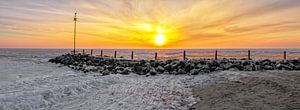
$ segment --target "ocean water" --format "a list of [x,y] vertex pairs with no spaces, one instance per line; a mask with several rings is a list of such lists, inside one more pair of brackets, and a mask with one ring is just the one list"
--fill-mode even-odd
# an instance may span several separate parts
[[[113,57],[116,50],[117,54],[118,59],[119,58],[121,57],[126,59],[130,59],[132,51],[134,52],[134,59],[154,59],[155,55],[156,52],[157,54],[159,59],[163,60],[168,59],[182,59],[183,57],[183,49],[98,49],[93,49],[93,55],[101,56],[100,55],[102,50],[103,54],[103,56],[106,56]],[[45,58],[53,58],[62,54],[69,53],[71,53],[72,49],[0,49],[0,58],[3,57],[11,57],[20,58],[24,60],[32,58],[38,59]],[[284,55],[284,51],[286,51],[288,60],[289,59],[300,58],[300,49],[251,49],[251,58],[256,59],[282,59]],[[218,58],[248,58],[248,49],[217,49],[218,53]],[[216,49],[185,49],[186,53],[186,57],[190,59],[205,58],[214,58]],[[91,49],[85,49],[84,48],[85,54],[89,54],[91,53]],[[79,49],[78,48],[77,53],[83,53],[83,49]]]

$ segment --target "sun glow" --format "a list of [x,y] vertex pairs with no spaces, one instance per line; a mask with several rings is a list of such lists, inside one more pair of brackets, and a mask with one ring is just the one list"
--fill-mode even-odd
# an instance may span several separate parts
[[165,43],[166,39],[166,38],[163,34],[163,30],[159,28],[157,29],[158,35],[155,36],[155,43],[159,46],[163,45]]

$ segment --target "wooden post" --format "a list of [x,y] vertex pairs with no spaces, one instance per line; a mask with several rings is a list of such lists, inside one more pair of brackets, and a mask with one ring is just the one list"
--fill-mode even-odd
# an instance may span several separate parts
[[287,57],[286,52],[287,51],[284,51],[284,59],[285,61]]
[[131,56],[131,60],[133,60],[133,58],[134,52],[132,50]]
[[155,54],[155,60],[157,60],[157,51]]
[[114,54],[114,58],[116,58],[117,51],[115,51]]
[[76,53],[76,26],[77,16],[76,18],[77,13],[75,13],[74,22],[74,39],[73,44],[74,42],[73,46],[74,44],[74,48],[73,51],[75,55]]
[[85,54],[85,50],[83,48],[83,54]]
[[248,60],[251,60],[251,53],[249,49],[248,52]]
[[103,55],[103,51],[101,50],[100,56],[102,57]]
[[91,49],[91,55],[93,55],[93,49]]
[[186,51],[184,49],[183,56],[184,61],[186,58]]
[[215,52],[215,60],[219,59],[217,58],[218,54],[218,53],[217,49]]

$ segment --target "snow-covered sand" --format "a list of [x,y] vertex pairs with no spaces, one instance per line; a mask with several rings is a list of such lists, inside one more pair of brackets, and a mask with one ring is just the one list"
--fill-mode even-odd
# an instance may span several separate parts
[[193,98],[191,90],[191,85],[204,82],[209,80],[208,76],[204,75],[193,76],[181,75],[160,75],[148,77],[143,76],[139,76],[135,74],[127,75],[122,75],[116,74],[105,76],[100,76],[96,73],[84,73],[72,70],[67,67],[54,64],[47,62],[48,58],[2,58],[0,60],[1,85],[0,86],[0,110],[19,109],[25,110],[28,109],[73,109],[109,109],[113,110],[120,109],[152,109],[189,109],[187,108],[197,101]]
[[60,54],[42,55],[41,53],[33,54],[31,52],[25,56],[18,53],[2,53],[0,55],[0,110],[9,110],[13,109],[30,110],[42,110],[46,109],[65,110],[84,110],[88,109],[97,110],[95,109],[104,110],[138,110],[143,109],[147,110],[158,109],[179,109],[181,110],[188,109],[200,99],[193,97],[192,88],[196,85],[199,87],[213,84],[220,79],[226,79],[234,81],[242,77],[258,74],[262,74],[262,72],[251,72],[225,71],[215,72],[208,74],[202,74],[194,76],[182,75],[170,75],[162,74],[147,77],[134,74],[127,75],[113,74],[105,76],[100,76],[99,73],[83,73],[58,64],[54,64],[47,62],[50,58]]

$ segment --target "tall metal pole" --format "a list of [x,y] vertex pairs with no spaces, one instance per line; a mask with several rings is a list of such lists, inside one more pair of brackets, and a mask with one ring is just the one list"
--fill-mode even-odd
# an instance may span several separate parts
[[76,53],[76,24],[77,18],[76,17],[77,13],[75,13],[74,22],[74,50],[73,51],[75,55]]

